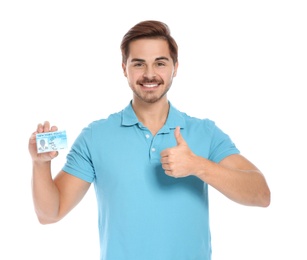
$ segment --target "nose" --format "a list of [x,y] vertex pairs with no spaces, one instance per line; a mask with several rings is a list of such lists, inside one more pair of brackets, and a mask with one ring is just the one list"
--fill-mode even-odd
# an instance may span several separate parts
[[148,67],[147,66],[144,72],[143,77],[150,79],[155,78],[156,76],[154,68]]

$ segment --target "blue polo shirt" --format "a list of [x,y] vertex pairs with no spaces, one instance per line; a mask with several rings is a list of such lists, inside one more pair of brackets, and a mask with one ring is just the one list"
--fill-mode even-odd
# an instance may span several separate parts
[[86,181],[94,184],[98,203],[100,244],[101,248],[101,260],[211,260],[211,246],[208,205],[208,185],[201,180],[194,176],[179,178],[170,177],[165,174],[160,162],[160,152],[167,148],[176,146],[174,131],[177,125],[181,127],[181,134],[193,152],[198,155],[217,162],[229,155],[239,153],[231,139],[216,126],[214,122],[208,119],[198,119],[181,112],[171,105],[166,123],[155,136],[138,120],[130,102],[128,106],[120,112],[112,114],[107,118],[92,122],[88,127],[84,128],[74,143],[67,157],[67,161],[63,168],[64,171]]

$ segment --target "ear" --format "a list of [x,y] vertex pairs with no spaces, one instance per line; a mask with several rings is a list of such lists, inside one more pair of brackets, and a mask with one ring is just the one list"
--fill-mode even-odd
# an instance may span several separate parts
[[122,63],[122,67],[125,78],[126,76],[127,78],[126,65],[125,63]]
[[174,66],[174,71],[173,76],[174,78],[177,74],[177,70],[179,65],[178,61],[177,61]]

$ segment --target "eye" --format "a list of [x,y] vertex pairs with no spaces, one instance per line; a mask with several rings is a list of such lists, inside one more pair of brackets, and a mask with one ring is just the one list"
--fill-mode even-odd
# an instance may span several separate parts
[[134,63],[133,66],[136,67],[142,67],[143,65],[143,63]]
[[157,62],[157,64],[155,64],[159,67],[161,67],[165,66],[165,63],[161,62]]

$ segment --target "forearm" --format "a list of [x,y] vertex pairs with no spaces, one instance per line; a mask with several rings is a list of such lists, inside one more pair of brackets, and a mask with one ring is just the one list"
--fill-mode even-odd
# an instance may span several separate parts
[[32,188],[32,192],[34,205],[37,216],[39,220],[42,224],[46,224],[55,222],[58,220],[57,217],[59,212],[60,198],[59,192],[53,180],[51,173],[51,161],[47,162],[33,162]]
[[204,158],[198,157],[197,160],[198,160],[197,167],[195,175],[210,185],[230,199],[236,202],[244,205],[265,207],[269,205],[270,201],[270,192],[267,185],[265,180],[261,172],[257,169],[252,167],[249,169],[238,169],[234,167],[226,167],[222,165],[215,163]]

